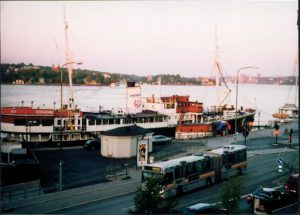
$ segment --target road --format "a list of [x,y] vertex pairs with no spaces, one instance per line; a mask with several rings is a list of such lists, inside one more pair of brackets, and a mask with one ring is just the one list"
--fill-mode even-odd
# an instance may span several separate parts
[[[276,183],[276,179],[278,175],[277,170],[278,167],[276,162],[279,157],[288,162],[292,162],[296,165],[298,165],[298,152],[296,151],[294,152],[287,152],[279,154],[257,155],[253,157],[248,160],[248,166],[247,173],[243,175],[243,194],[247,194],[253,192],[257,187],[261,185],[265,187],[274,187],[281,184]],[[127,214],[128,209],[134,206],[133,199],[134,193],[93,203],[54,212],[57,213],[87,214]],[[210,203],[217,202],[219,195],[219,191],[222,186],[222,182],[218,184],[215,184],[208,188],[201,188],[195,191],[186,194],[178,199],[178,209],[180,210],[184,207],[199,202],[205,202]],[[248,206],[244,203],[245,201],[244,198],[241,202],[241,209],[244,214],[249,212]]]

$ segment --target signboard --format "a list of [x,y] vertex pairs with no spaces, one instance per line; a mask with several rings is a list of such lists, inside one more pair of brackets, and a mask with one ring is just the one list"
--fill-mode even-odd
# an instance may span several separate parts
[[142,165],[147,164],[148,156],[148,141],[146,140],[139,140],[137,146],[137,166],[144,166]]
[[278,136],[277,135],[279,134],[279,130],[274,130],[274,135]]

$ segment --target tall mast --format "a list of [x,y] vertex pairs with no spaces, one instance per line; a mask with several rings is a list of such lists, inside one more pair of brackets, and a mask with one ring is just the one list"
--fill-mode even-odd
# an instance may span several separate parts
[[220,74],[219,57],[219,51],[217,35],[217,27],[215,24],[215,51],[214,68],[216,77],[215,78],[217,94],[216,95],[216,100],[217,98],[216,104],[219,105],[220,103],[220,89],[219,85],[220,81]]
[[65,45],[66,51],[65,55],[66,59],[66,63],[69,63],[69,64],[66,65],[68,70],[69,82],[69,104],[68,108],[70,109],[74,109],[74,100],[73,93],[72,76],[73,71],[72,68],[72,64],[70,63],[72,60],[72,58],[69,50],[68,35],[68,25],[66,17],[66,10],[64,6],[64,15],[65,33]]
[[[228,97],[230,95],[231,91],[231,90],[228,86],[222,73],[220,65],[219,54],[219,49],[217,35],[217,26],[215,26],[215,42],[216,46],[215,49],[215,54],[214,67],[216,74],[216,79],[217,97],[217,107],[221,106]],[[223,82],[224,82],[226,89],[225,96],[220,101],[220,75],[221,77]]]

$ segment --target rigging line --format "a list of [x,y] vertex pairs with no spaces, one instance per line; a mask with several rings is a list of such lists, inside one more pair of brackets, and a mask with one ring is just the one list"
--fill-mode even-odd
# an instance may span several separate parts
[[217,67],[223,81],[227,89],[230,89],[227,84],[223,75],[221,71],[220,66],[218,62],[216,62]]

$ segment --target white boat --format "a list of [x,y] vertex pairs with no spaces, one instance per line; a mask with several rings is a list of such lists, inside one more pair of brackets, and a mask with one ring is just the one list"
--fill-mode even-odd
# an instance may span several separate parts
[[295,91],[295,95],[294,102],[288,102],[284,104],[284,105],[280,107],[278,113],[276,113],[272,114],[273,117],[281,122],[289,122],[293,121],[298,120],[299,116],[299,107],[297,106],[298,90],[298,78],[297,74],[298,74],[296,70],[297,70],[298,61],[296,58],[294,65],[295,83],[294,87]]

